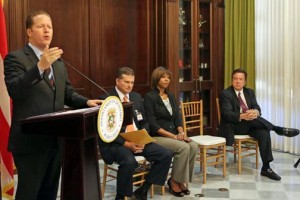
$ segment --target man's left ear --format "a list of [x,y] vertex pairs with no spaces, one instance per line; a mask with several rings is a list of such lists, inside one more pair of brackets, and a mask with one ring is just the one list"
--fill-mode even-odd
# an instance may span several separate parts
[[26,31],[28,37],[32,36],[31,35],[31,31],[32,33],[31,29],[27,28]]

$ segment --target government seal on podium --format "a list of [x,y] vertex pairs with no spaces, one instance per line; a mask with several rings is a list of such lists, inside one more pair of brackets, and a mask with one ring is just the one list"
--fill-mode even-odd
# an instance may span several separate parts
[[118,135],[120,132],[122,127],[124,114],[123,106],[119,98],[115,96],[111,96],[106,98],[103,102],[100,107],[97,121],[97,125],[98,133],[101,139],[105,142],[109,143],[115,140]]

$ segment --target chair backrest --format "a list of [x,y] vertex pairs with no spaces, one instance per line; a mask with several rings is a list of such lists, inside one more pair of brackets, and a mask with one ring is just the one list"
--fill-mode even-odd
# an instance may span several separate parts
[[199,134],[202,135],[203,135],[203,107],[202,100],[198,101],[186,102],[183,102],[181,103],[181,107],[183,124],[184,132],[186,133],[190,130],[199,129]]
[[217,113],[217,117],[218,125],[220,125],[221,116],[220,109],[220,105],[219,100],[220,99],[216,98],[216,103]]

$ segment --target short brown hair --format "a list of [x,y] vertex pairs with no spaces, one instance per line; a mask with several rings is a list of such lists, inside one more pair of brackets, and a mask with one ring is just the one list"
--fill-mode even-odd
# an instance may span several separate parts
[[152,89],[156,88],[158,84],[158,83],[163,76],[165,75],[169,76],[170,80],[171,78],[171,72],[169,70],[162,66],[159,66],[161,67],[157,67],[152,73],[151,80],[151,85]]
[[46,12],[42,10],[36,10],[38,11],[34,11],[30,13],[29,13],[26,19],[26,29],[32,28],[33,24],[33,18],[36,16],[41,15],[45,15],[49,17],[51,19],[50,15]]
[[120,77],[121,79],[123,75],[127,75],[134,76],[135,74],[133,69],[129,67],[123,66],[125,67],[122,67],[118,68],[116,78],[120,79]]
[[247,72],[245,70],[241,69],[235,69],[232,73],[232,79],[233,79],[234,74],[239,73],[243,73],[245,77],[245,80],[247,80]]

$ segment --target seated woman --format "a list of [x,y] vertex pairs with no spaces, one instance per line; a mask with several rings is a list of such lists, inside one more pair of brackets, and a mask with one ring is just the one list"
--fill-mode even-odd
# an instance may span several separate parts
[[171,176],[168,180],[169,192],[175,196],[180,197],[190,194],[190,191],[186,188],[185,183],[191,182],[193,175],[195,158],[199,146],[189,138],[186,135],[183,131],[181,115],[177,104],[174,95],[168,92],[168,88],[171,78],[171,73],[163,67],[158,67],[152,72],[151,85],[153,90],[147,93],[144,98],[144,106],[149,123],[151,136],[156,139],[156,143],[166,148],[170,149],[175,152],[174,156]]

